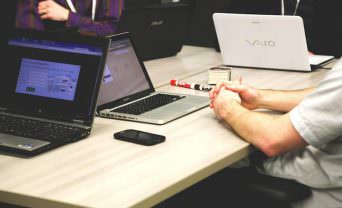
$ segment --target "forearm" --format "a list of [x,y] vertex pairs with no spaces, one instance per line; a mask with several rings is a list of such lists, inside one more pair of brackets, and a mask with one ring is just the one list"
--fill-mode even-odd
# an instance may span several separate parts
[[234,130],[238,134],[248,142],[252,144],[257,148],[264,152],[267,156],[275,156],[291,150],[306,146],[306,144],[300,137],[292,125],[289,118],[288,114],[274,116],[258,112],[251,111],[245,108],[238,104],[234,104],[233,110],[226,114],[223,118]]
[[288,112],[291,110],[301,102],[314,88],[306,88],[308,89],[298,90],[258,90],[259,97],[257,103],[257,107],[260,108],[270,109],[271,110],[283,112]]

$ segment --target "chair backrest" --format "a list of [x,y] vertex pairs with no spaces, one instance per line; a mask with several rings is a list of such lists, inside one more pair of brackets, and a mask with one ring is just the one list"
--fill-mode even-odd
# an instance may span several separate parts
[[192,9],[192,4],[187,0],[148,0],[144,1],[138,0],[125,0],[125,8],[122,14],[119,26],[119,32],[130,32],[135,43],[137,50],[141,55],[143,60],[147,60],[156,58],[160,58],[175,55],[180,51],[183,45]]

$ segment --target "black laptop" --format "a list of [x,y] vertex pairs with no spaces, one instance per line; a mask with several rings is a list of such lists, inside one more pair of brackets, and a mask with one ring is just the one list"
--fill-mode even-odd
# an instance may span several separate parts
[[138,53],[141,54],[142,60],[148,60],[176,55],[181,50],[186,36],[193,5],[191,0],[143,0],[145,1],[137,0],[125,0],[125,8],[122,14],[119,25],[119,32],[130,32],[137,48]]
[[87,137],[91,131],[98,93],[101,82],[107,50],[110,40],[106,38],[81,36],[76,34],[66,35],[28,31],[18,31],[9,36],[7,54],[2,55],[2,59],[8,59],[9,66],[2,66],[0,80],[0,152],[25,156],[32,156],[71,142]]

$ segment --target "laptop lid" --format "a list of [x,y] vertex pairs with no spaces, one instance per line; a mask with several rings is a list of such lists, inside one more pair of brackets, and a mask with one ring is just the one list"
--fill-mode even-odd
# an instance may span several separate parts
[[97,103],[98,107],[97,109],[101,110],[117,106],[145,96],[156,91],[155,90],[146,69],[139,56],[135,51],[133,43],[129,33],[122,33],[111,37],[111,42],[108,51],[106,63],[100,92]]
[[26,31],[23,30],[14,32],[9,38],[6,58],[10,65],[2,67],[0,79],[0,111],[8,113],[22,115],[73,124],[74,123],[90,127],[92,126],[95,108],[109,42],[108,38],[92,37],[74,34],[64,35],[56,33],[49,33],[33,31]]
[[215,13],[213,16],[214,23],[218,38],[224,65],[235,66],[288,70],[303,71],[311,71],[308,56],[308,51],[302,17],[296,16],[261,15]]

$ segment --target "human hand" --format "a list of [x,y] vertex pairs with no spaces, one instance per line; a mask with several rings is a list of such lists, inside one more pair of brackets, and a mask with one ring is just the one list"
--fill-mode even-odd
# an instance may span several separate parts
[[231,91],[236,93],[239,94],[239,98],[240,96],[242,106],[243,106],[250,110],[254,110],[254,109],[258,108],[258,102],[260,98],[260,94],[257,89],[251,87],[246,85],[242,84],[242,80],[240,77],[239,82],[232,82],[231,84],[227,84],[223,85],[224,88]]
[[231,115],[235,105],[240,105],[240,100],[238,94],[231,91],[227,90],[223,87],[222,86],[211,101],[210,106],[214,111],[218,119],[222,119],[226,117],[226,118],[231,116],[229,115]]
[[57,3],[53,0],[42,0],[44,1],[40,1],[38,5],[38,14],[39,14],[41,19],[47,19],[57,21],[65,21],[68,19],[69,13],[70,11]]
[[[214,87],[212,89],[209,93],[209,97],[211,101],[212,100],[213,101],[218,93],[219,93],[222,88],[225,88],[225,85],[228,85],[233,83],[234,82],[239,82],[237,81],[229,81],[225,82],[222,82],[218,84]],[[213,107],[212,103],[214,102],[211,102],[210,107],[213,108]]]

